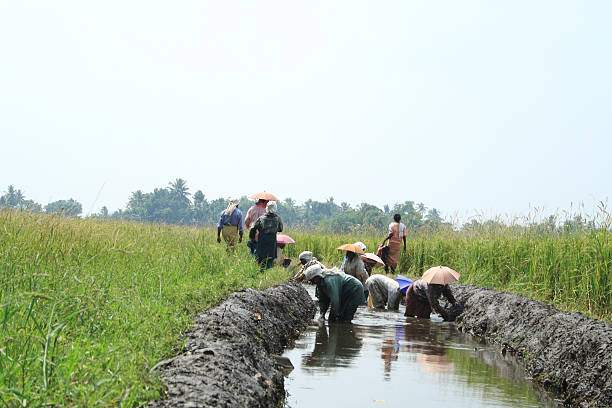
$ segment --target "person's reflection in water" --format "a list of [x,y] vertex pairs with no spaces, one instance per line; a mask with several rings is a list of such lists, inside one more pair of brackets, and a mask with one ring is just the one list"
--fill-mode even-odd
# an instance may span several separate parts
[[363,341],[357,336],[351,323],[329,323],[329,327],[323,323],[316,332],[315,345],[314,350],[310,355],[306,355],[303,360],[303,365],[311,367],[347,367],[351,365],[353,360],[358,356]]
[[381,357],[384,361],[384,379],[388,382],[390,379],[391,365],[392,361],[397,361],[399,352],[399,342],[396,340],[384,340],[382,344],[381,351]]
[[446,344],[452,336],[452,333],[446,328],[427,320],[419,320],[410,318],[408,324],[400,326],[396,326],[396,333],[395,342],[404,341],[409,343],[402,349],[415,354],[417,363],[421,366],[422,371],[426,373],[442,373],[451,371],[453,367],[453,363],[446,358]]

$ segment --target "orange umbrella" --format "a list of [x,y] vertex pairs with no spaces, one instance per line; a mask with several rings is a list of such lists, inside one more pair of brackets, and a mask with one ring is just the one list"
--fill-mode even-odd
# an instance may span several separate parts
[[445,285],[453,282],[459,280],[460,274],[454,270],[448,267],[444,266],[437,266],[429,269],[424,273],[421,279],[429,283],[436,284],[440,284]]
[[357,246],[353,244],[344,244],[337,248],[337,250],[341,251],[345,251],[352,252],[359,254],[364,255],[365,253],[362,249]]
[[375,254],[373,253],[365,253],[365,255],[361,255],[361,258],[365,260],[370,260],[376,262],[376,263],[384,266],[385,264],[383,260]]
[[265,192],[259,192],[248,197],[252,199],[272,201],[278,201],[277,197],[270,193],[263,191]]

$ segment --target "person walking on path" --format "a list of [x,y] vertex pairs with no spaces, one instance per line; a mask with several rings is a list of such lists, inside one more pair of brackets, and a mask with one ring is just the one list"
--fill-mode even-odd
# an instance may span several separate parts
[[448,284],[435,284],[429,283],[422,279],[418,279],[408,289],[406,293],[406,306],[405,317],[429,318],[432,309],[442,316],[444,320],[449,321],[453,320],[451,313],[440,306],[438,298],[443,295],[453,306],[457,304]]
[[243,234],[243,217],[242,213],[238,207],[239,200],[236,198],[232,198],[229,203],[226,209],[221,213],[217,231],[217,242],[221,243],[221,233],[227,246],[226,250],[228,253],[232,251],[236,244],[236,240],[239,235],[238,243],[242,242]]
[[315,296],[319,299],[320,319],[324,321],[326,312],[330,310],[328,318],[330,322],[334,321],[349,322],[351,321],[359,305],[365,302],[363,286],[357,279],[349,275],[339,272],[327,271],[323,269],[318,265],[313,265],[305,270],[305,280],[313,282],[316,286]]
[[398,260],[402,241],[403,239],[403,250],[406,251],[406,226],[400,222],[401,218],[400,214],[394,214],[394,222],[390,223],[388,229],[389,234],[380,247],[384,247],[386,241],[389,240],[388,246],[389,250],[384,260],[385,264],[385,272],[388,272],[388,268],[390,267],[392,273],[395,273],[395,269],[397,268]]
[[[245,226],[249,232],[253,227],[258,218],[262,216],[266,213],[267,200],[259,199],[256,204],[250,207],[245,218]],[[250,240],[246,243],[250,250],[250,253],[253,255],[256,249],[256,243],[258,238],[257,233],[253,241]]]
[[364,287],[368,290],[371,301],[374,308],[383,308],[387,307],[388,310],[398,310],[401,299],[404,294],[400,291],[399,284],[397,281],[381,274],[376,274],[369,277],[366,281]]
[[276,214],[277,210],[276,202],[273,201],[268,203],[265,215],[258,218],[254,225],[250,230],[249,235],[249,239],[253,246],[256,235],[258,237],[256,243],[256,253],[258,261],[262,267],[268,269],[272,267],[277,254],[277,247],[276,236],[277,232],[282,232],[283,226],[281,218]]

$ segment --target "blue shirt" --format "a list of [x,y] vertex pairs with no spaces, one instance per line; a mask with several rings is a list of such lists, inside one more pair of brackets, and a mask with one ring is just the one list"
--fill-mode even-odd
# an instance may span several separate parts
[[243,216],[241,211],[237,207],[229,216],[225,215],[225,209],[221,214],[219,223],[217,227],[222,229],[223,225],[227,225],[238,226],[240,233],[243,233]]

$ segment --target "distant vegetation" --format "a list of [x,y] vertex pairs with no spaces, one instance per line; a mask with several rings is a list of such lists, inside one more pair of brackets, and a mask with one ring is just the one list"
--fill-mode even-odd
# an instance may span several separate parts
[[[376,231],[383,234],[394,213],[401,214],[403,222],[411,233],[418,233],[457,229],[471,231],[487,228],[509,227],[523,229],[534,229],[541,232],[594,230],[601,226],[609,228],[611,223],[605,203],[601,203],[598,217],[588,217],[581,214],[565,214],[564,218],[555,215],[542,219],[525,219],[506,221],[498,219],[473,219],[459,227],[443,219],[437,208],[428,208],[422,203],[408,201],[381,208],[365,202],[355,207],[345,202],[338,203],[331,197],[324,202],[309,200],[300,205],[290,198],[286,198],[278,202],[279,214],[287,226],[296,229],[303,228],[312,231],[340,234]],[[129,197],[125,208],[111,212],[104,206],[99,213],[90,215],[90,218],[124,220],[194,226],[215,226],[219,219],[220,213],[227,207],[228,199],[222,198],[208,200],[200,189],[191,195],[185,180],[179,178],[164,187],[156,188],[151,192],[135,191]],[[55,201],[44,206],[26,198],[21,191],[10,185],[0,198],[0,208],[11,208],[35,212],[56,213],[67,216],[80,216],[82,212],[82,204],[72,199]],[[239,207],[245,213],[254,202],[242,195]]]
[[[398,213],[402,215],[402,221],[409,228],[415,230],[426,228],[431,229],[444,225],[443,219],[436,208],[427,208],[424,204],[409,201],[391,206],[385,205],[382,209],[371,204],[363,203],[355,208],[344,202],[337,204],[331,196],[326,202],[308,200],[300,206],[291,197],[278,202],[279,214],[286,225],[309,227],[316,227],[321,230],[347,233],[356,230],[370,229],[384,230],[392,219],[393,214]],[[131,194],[124,209],[111,213],[104,206],[99,213],[90,216],[94,218],[105,218],[168,224],[203,226],[213,226],[217,224],[221,212],[227,207],[228,199],[218,198],[209,201],[201,190],[191,194],[185,180],[179,178],[164,187],[157,188],[148,193],[138,190]],[[25,198],[22,192],[10,185],[0,200],[0,207],[6,207],[41,212],[43,206]],[[56,201],[43,207],[45,213],[58,213],[70,216],[79,216],[82,211],[82,205],[72,199]],[[245,215],[247,210],[255,202],[242,196],[239,205]]]

